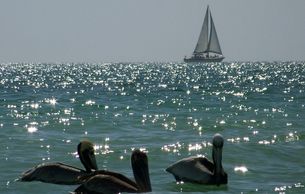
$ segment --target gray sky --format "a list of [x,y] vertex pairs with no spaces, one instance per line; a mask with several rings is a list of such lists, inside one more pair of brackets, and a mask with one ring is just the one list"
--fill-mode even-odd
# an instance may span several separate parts
[[185,55],[191,55],[198,38],[207,5],[210,5],[214,21],[222,49],[227,61],[288,60],[305,60],[305,0],[299,0],[167,0],[48,0],[0,0],[0,62],[133,62],[156,61],[181,61]]

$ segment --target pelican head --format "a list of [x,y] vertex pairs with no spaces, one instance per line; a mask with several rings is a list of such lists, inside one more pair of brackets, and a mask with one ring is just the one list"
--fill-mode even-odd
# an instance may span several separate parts
[[148,159],[146,153],[142,152],[139,150],[134,150],[131,157],[131,163],[134,175],[135,180],[139,188],[140,192],[150,192],[151,190],[151,186],[149,174],[148,163]]
[[224,144],[224,140],[222,136],[222,134],[221,136],[218,132],[217,134],[215,134],[213,138],[213,142],[212,142],[214,147],[218,148],[222,148]]
[[79,157],[87,172],[91,172],[92,170],[96,170],[98,169],[95,156],[93,145],[91,142],[87,141],[81,141],[78,145],[78,151]]

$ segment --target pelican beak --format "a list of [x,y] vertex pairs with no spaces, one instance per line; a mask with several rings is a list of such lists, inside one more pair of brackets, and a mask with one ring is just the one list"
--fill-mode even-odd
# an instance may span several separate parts
[[132,166],[134,174],[135,179],[138,185],[140,192],[149,192],[153,189],[151,189],[151,184],[149,175],[149,171],[147,155],[144,153],[138,150],[135,150],[132,155]]
[[221,181],[221,177],[223,169],[222,168],[222,148],[217,147],[219,148],[214,147],[213,150],[213,160],[215,167],[214,175],[215,177],[215,181],[217,184],[217,186],[219,186]]
[[222,148],[218,147],[217,149],[217,147],[213,147],[213,161],[215,166],[215,170],[216,170],[215,174],[217,174],[221,173],[222,165]]
[[96,164],[96,159],[95,155],[94,150],[90,150],[89,153],[89,159],[90,163],[89,161],[90,167],[92,170],[98,170],[97,163]]
[[96,161],[95,154],[93,146],[94,145],[90,142],[86,141],[82,141],[78,146],[78,150],[79,156],[81,161],[85,167],[87,172],[91,172],[93,170],[98,170],[98,169]]

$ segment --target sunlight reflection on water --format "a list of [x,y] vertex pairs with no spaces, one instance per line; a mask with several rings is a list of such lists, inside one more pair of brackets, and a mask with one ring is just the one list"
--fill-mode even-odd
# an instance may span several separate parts
[[[249,192],[262,193],[283,192],[304,193],[304,182],[303,177],[305,170],[301,154],[304,148],[305,131],[304,127],[305,109],[304,99],[305,85],[305,64],[297,62],[281,62],[267,63],[234,62],[214,64],[157,63],[148,63],[52,64],[0,64],[0,140],[2,147],[7,148],[0,151],[3,158],[0,167],[6,170],[0,180],[6,188],[0,187],[0,193],[32,193],[43,188],[46,193],[68,193],[73,187],[57,187],[52,185],[40,184],[30,185],[11,182],[24,170],[43,161],[60,161],[73,165],[80,165],[76,152],[76,145],[81,140],[86,139],[94,142],[97,158],[100,168],[114,169],[132,176],[130,168],[130,154],[132,149],[141,148],[148,152],[153,188],[156,193],[177,192],[184,191],[191,192],[234,193]],[[170,163],[191,155],[203,155],[211,159],[211,139],[215,133],[221,133],[225,139],[223,154],[223,165],[229,176],[229,186],[218,188],[184,184],[176,185],[174,179],[163,171]]]

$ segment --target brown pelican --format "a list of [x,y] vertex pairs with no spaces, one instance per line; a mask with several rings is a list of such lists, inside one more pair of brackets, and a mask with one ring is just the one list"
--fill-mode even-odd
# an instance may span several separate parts
[[223,137],[219,134],[215,134],[213,138],[213,146],[212,153],[213,163],[204,157],[199,157],[193,156],[186,158],[180,160],[168,167],[166,171],[174,175],[176,181],[180,181],[197,183],[202,184],[215,184],[213,185],[227,184],[227,173],[223,170],[222,163],[222,150],[224,142]]
[[91,173],[94,170],[98,170],[97,166],[94,151],[93,144],[88,141],[83,141],[78,144],[78,148],[77,148],[80,159],[85,168],[85,170],[58,162],[52,163],[44,163],[40,164],[33,168],[23,173],[19,180],[20,181],[39,181],[48,183],[61,184],[71,185],[76,184],[82,184],[78,178],[79,176]]
[[100,170],[91,173],[91,175],[86,175],[79,178],[85,182],[73,192],[79,194],[115,194],[125,192],[132,193],[151,192],[151,186],[149,174],[148,163],[147,155],[139,150],[135,150],[132,154],[131,159],[131,163],[135,180],[135,182],[121,174],[113,172]]

